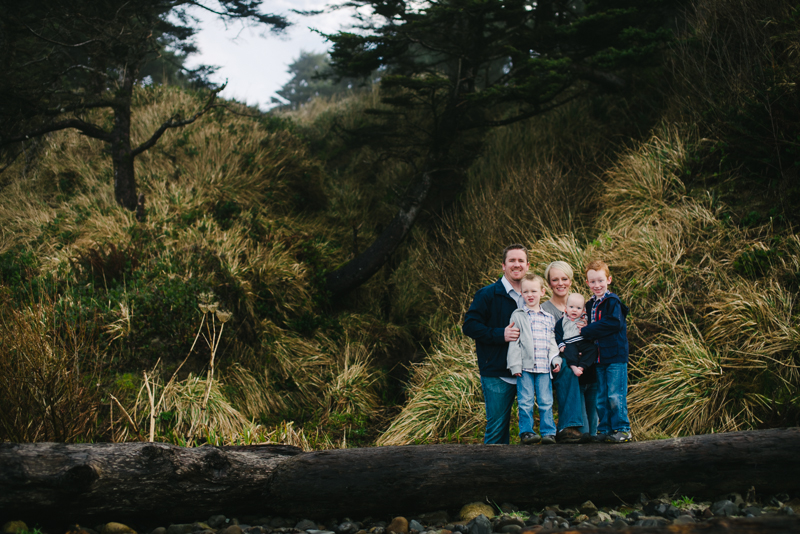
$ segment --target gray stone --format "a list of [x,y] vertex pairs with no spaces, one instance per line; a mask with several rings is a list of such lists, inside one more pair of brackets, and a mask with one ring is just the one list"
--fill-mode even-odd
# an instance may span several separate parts
[[505,503],[501,504],[500,509],[505,513],[519,512],[519,508],[516,505],[509,503]]
[[354,523],[350,521],[345,521],[338,526],[335,530],[335,534],[355,534],[359,530],[358,526]]
[[499,531],[499,532],[507,534],[517,534],[521,532],[522,531],[522,527],[518,525],[514,524],[510,524],[503,526]]
[[691,524],[696,523],[695,519],[692,517],[688,515],[680,515],[680,516],[674,519],[673,518],[672,524],[679,525]]
[[740,513],[739,507],[730,500],[722,500],[714,503],[711,507],[711,512],[716,516],[729,517],[738,516]]
[[558,526],[557,519],[553,517],[549,517],[545,518],[542,524],[542,529],[545,530],[550,530],[558,528]]
[[371,534],[385,534],[386,528],[385,530],[385,526],[375,526],[371,528],[367,531]]
[[787,515],[792,516],[796,514],[794,510],[791,506],[784,506],[784,507],[780,509],[778,513],[782,515]]
[[629,526],[627,522],[621,519],[617,518],[612,522],[611,527],[615,529],[619,530],[627,528]]
[[525,526],[525,523],[519,518],[505,515],[495,520],[493,524],[494,530],[500,533],[504,527],[511,525],[515,525],[521,528]]
[[468,534],[492,534],[492,525],[490,520],[485,515],[481,514],[476,517],[467,523]]
[[591,500],[587,500],[587,501],[580,505],[579,509],[580,513],[590,516],[594,515],[598,510],[598,509]]
[[334,534],[334,532],[326,530],[320,530],[310,529],[306,531],[309,533],[307,534]]
[[[271,527],[274,529],[292,527],[295,523],[289,519],[280,517],[275,517],[270,520],[269,525]],[[353,532],[355,532],[356,528]]]
[[206,523],[202,522],[197,522],[192,524],[192,532],[197,532],[214,530],[211,526]]
[[439,526],[444,525],[448,522],[449,518],[447,512],[443,510],[440,510],[419,515],[419,520],[423,522],[424,524],[434,526]]
[[230,521],[223,515],[212,515],[206,523],[212,528],[217,529],[221,528],[227,525]]
[[150,533],[153,534],[166,534],[166,528],[164,527],[157,527]]
[[595,525],[587,521],[583,521],[575,526],[579,529],[594,529]]
[[415,530],[421,533],[424,529],[424,527],[421,523],[414,519],[412,519],[409,523],[409,530]]
[[745,515],[749,514],[752,516],[757,517],[763,514],[763,512],[761,508],[757,506],[749,506],[745,508],[744,507],[743,513],[744,511]]
[[243,533],[246,534],[264,534],[264,531],[261,526],[249,526],[248,528],[244,529],[243,528]]
[[172,524],[166,529],[166,534],[190,534],[193,530],[193,524]]
[[294,528],[301,531],[312,530],[316,530],[319,528],[315,522],[308,519],[304,519],[295,524]]

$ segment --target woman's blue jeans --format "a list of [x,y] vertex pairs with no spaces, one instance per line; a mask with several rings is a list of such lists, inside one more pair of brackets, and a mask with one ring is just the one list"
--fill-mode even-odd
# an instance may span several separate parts
[[534,432],[534,398],[538,404],[540,420],[540,432],[542,436],[553,436],[557,433],[553,417],[553,398],[551,382],[549,373],[532,373],[523,371],[521,376],[517,378],[517,397],[519,413],[519,430],[521,435],[527,432]]
[[598,422],[597,409],[597,382],[580,385],[583,401],[583,425],[581,429],[581,433],[587,433],[593,436],[597,433]]
[[583,425],[583,412],[581,391],[578,379],[567,365],[563,365],[558,374],[554,374],[553,380],[558,406],[558,430],[574,427],[581,428]]
[[484,444],[510,444],[510,433],[509,429],[511,412],[517,389],[516,385],[507,383],[498,377],[487,377],[481,376],[481,382],[486,410],[486,426]]

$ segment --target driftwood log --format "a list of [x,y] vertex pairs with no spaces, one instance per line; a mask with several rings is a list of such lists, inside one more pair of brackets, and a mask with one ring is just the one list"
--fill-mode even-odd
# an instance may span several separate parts
[[468,502],[489,500],[538,507],[553,503],[574,504],[590,499],[599,505],[634,501],[641,492],[653,496],[663,493],[692,496],[696,499],[715,499],[728,492],[745,492],[753,486],[761,494],[800,491],[800,428],[707,435],[618,445],[592,444],[523,447],[519,446],[449,445],[388,447],[322,451],[303,453],[294,447],[276,446],[182,448],[164,444],[140,443],[114,444],[0,444],[0,520],[78,522],[89,525],[104,521],[164,523],[201,520],[215,513],[295,516],[322,519],[330,517],[382,517],[443,509],[455,511]]

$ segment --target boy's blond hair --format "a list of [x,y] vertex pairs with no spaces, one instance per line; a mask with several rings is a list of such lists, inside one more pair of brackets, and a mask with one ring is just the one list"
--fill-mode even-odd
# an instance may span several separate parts
[[604,261],[600,260],[593,260],[586,266],[585,271],[586,276],[590,270],[599,271],[604,271],[606,278],[611,276],[610,272],[609,267]]
[[544,279],[540,276],[536,274],[528,272],[530,273],[526,273],[521,282],[526,281],[538,282],[541,288],[546,292],[548,287]]

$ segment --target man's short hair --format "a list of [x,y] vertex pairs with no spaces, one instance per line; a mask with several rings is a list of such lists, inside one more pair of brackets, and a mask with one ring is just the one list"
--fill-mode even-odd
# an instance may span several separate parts
[[604,271],[606,277],[611,277],[609,267],[604,261],[600,260],[594,260],[586,265],[585,272],[588,276],[588,270],[600,271]]
[[507,253],[512,250],[521,250],[525,253],[527,262],[527,249],[524,245],[516,243],[518,244],[512,244],[506,247],[503,251],[503,259],[502,263],[505,264],[507,257]]

